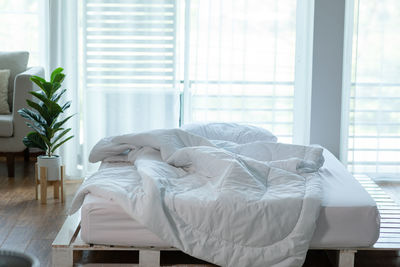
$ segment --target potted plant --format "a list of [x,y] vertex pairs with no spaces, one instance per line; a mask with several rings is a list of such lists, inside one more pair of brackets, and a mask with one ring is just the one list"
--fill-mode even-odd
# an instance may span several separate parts
[[38,148],[46,152],[44,155],[38,157],[38,167],[46,167],[48,180],[56,180],[60,179],[60,170],[61,160],[60,156],[54,154],[55,150],[74,136],[65,137],[71,129],[62,127],[73,115],[60,120],[60,115],[64,113],[71,105],[71,101],[68,101],[63,104],[59,103],[62,96],[66,91],[66,89],[59,90],[66,75],[62,73],[63,68],[57,68],[52,73],[49,81],[37,76],[33,76],[29,79],[36,84],[42,91],[30,91],[29,93],[35,97],[38,101],[26,100],[28,105],[33,109],[22,108],[17,112],[28,121],[25,123],[33,130],[24,137],[23,142],[28,148]]

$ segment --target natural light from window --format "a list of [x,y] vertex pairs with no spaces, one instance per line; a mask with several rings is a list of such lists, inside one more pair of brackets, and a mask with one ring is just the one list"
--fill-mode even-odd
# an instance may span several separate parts
[[348,160],[349,168],[353,173],[368,173],[375,176],[386,176],[400,173],[400,45],[399,27],[400,23],[400,2],[395,0],[378,0],[364,1],[360,0],[355,2],[355,19],[353,43],[353,56],[349,114]]
[[6,1],[2,0],[0,3],[0,28],[0,51],[26,51],[30,52],[28,66],[36,66],[40,65],[42,55],[40,49],[40,34],[37,34],[42,30],[39,28],[40,18],[40,8],[39,10],[40,0],[20,0]]

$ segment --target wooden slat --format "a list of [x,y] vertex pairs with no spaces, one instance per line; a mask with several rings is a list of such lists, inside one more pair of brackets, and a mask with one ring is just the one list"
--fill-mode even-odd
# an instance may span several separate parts
[[381,227],[380,232],[381,234],[388,233],[400,233],[400,229],[399,228],[395,228]]
[[372,181],[364,180],[360,179],[359,182],[360,182],[364,185],[366,185],[374,187],[377,185]]
[[78,232],[75,238],[75,239],[71,245],[74,249],[89,249],[90,247],[90,245],[84,242],[81,238],[80,231]]
[[374,197],[374,196],[379,197],[387,196],[386,193],[381,190],[377,191],[366,190],[370,195]]
[[384,205],[380,207],[379,210],[379,211],[396,212],[400,211],[400,207],[392,205],[393,206],[387,206],[389,205],[384,206]]
[[379,211],[382,217],[383,214],[384,215],[400,215],[400,210],[381,210]]
[[377,202],[375,203],[385,209],[387,209],[391,207],[393,209],[400,209],[399,205],[395,203],[392,199],[388,199],[376,198],[373,197],[373,199]]
[[384,224],[382,223],[395,224],[399,224],[399,228],[400,226],[400,219],[385,219],[381,218],[381,223]]
[[392,203],[393,201],[389,196],[385,195],[379,195],[371,194],[375,200],[390,200]]
[[60,165],[60,170],[61,178],[60,182],[61,198],[61,202],[64,203],[65,197],[64,183],[65,171],[65,167],[63,164],[61,167]]
[[81,238],[80,230],[79,228],[76,232],[75,236],[72,240],[72,241],[70,245],[73,249],[74,250],[96,250],[100,251],[109,250],[120,250],[118,251],[125,250],[133,251],[146,250],[153,250],[157,251],[164,250],[177,251],[177,249],[173,247],[146,247],[124,246],[111,245],[93,244],[88,244],[84,242]]
[[362,248],[361,250],[375,249],[384,250],[396,250],[400,249],[400,207],[394,202],[390,196],[389,196],[367,176],[355,175],[355,177],[376,202],[379,211],[381,216],[380,236],[376,243],[370,248]]
[[45,167],[40,167],[40,200],[42,204],[46,204],[47,202],[47,168]]
[[380,214],[382,219],[400,219],[400,215],[394,214],[386,214],[382,213]]
[[61,229],[57,235],[52,245],[53,248],[66,248],[70,246],[72,240],[73,241],[74,241],[74,237],[78,234],[80,221],[80,210],[77,211],[77,212],[72,215],[68,216],[66,220]]
[[34,177],[35,181],[35,199],[38,200],[38,187],[39,183],[38,172],[38,165],[39,164],[35,163],[35,179]]
[[388,237],[379,237],[378,241],[375,242],[377,243],[386,243],[399,244],[400,246],[400,238],[397,236],[392,236]]
[[366,190],[370,189],[379,188],[375,185],[363,184],[363,186]]
[[[391,250],[399,250],[399,246],[400,244],[392,243],[376,243],[372,248],[376,249]],[[369,250],[371,249],[365,248],[363,249],[365,250]],[[361,250],[362,250],[362,248],[358,249]]]
[[384,193],[381,188],[368,188],[370,189],[365,189],[368,191],[372,193],[382,193],[383,192]]
[[400,234],[398,231],[397,233],[389,232],[390,233],[381,232],[380,234],[380,238],[389,238],[391,237],[400,238]]
[[397,223],[381,223],[380,227],[381,229],[383,228],[394,229],[392,228],[396,229],[400,227],[399,226]]

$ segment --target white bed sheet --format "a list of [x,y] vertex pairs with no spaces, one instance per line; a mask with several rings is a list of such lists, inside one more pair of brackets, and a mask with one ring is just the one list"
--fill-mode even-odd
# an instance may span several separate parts
[[[369,246],[375,243],[379,236],[380,216],[375,202],[365,190],[333,155],[328,151],[324,149],[325,164],[320,170],[324,193],[321,211],[310,247],[360,247]],[[86,243],[117,245],[134,246],[168,246],[168,244],[161,240],[155,235],[126,214],[119,205],[111,201],[88,194],[81,208],[81,237]],[[101,168],[106,168],[111,165],[126,164],[124,163],[103,163]]]

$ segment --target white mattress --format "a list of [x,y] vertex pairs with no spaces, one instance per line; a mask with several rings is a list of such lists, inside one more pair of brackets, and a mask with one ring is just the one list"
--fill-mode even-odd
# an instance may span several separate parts
[[[375,243],[379,236],[380,216],[375,202],[363,188],[331,153],[324,150],[325,164],[320,171],[323,181],[324,194],[322,203],[322,207],[315,232],[310,247],[356,247],[369,246]],[[139,246],[168,246],[168,244],[161,240],[155,235],[126,214],[119,205],[111,201],[88,194],[81,208],[81,237],[86,243],[116,245]],[[106,163],[100,168],[104,168],[122,163]]]

